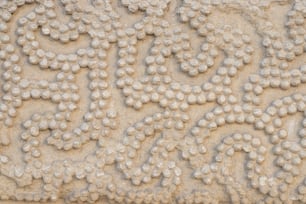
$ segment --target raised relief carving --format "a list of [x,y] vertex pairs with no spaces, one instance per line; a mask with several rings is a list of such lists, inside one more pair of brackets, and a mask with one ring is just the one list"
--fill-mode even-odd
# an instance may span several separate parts
[[0,200],[7,202],[23,201],[27,203],[39,202],[94,203],[270,203],[306,203],[305,159],[306,155],[306,56],[306,0],[125,0],[0,0],[0,146]]

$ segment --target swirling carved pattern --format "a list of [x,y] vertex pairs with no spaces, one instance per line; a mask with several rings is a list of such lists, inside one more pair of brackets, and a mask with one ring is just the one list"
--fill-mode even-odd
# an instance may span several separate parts
[[[108,0],[5,0],[0,2],[0,71],[1,75],[0,108],[0,180],[0,199],[31,202],[56,201],[62,199],[68,203],[78,202],[135,203],[290,203],[306,203],[306,182],[304,161],[306,157],[306,60],[306,2],[302,0],[285,1],[241,0],[183,0],[179,1],[161,0],[123,0],[119,2]],[[152,38],[147,51],[140,47]],[[84,71],[88,80],[79,79]],[[279,14],[272,12],[275,7]]]

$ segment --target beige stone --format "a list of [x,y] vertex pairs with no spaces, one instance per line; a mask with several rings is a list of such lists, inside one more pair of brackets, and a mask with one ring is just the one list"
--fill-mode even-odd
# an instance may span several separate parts
[[0,182],[0,203],[30,203],[39,202],[62,203],[256,203],[306,203],[306,179],[305,175],[306,141],[306,19],[306,0],[100,0],[0,0]]

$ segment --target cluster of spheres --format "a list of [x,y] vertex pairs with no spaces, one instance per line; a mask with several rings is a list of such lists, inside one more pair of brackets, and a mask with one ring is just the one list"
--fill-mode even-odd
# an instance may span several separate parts
[[[306,63],[305,59],[306,45],[306,0],[279,1],[263,0],[182,0],[176,5],[174,0],[91,0],[2,0],[0,4],[0,178],[0,200],[10,200],[32,202],[50,202],[63,200],[67,203],[221,203],[306,203],[306,176],[305,172],[306,148]],[[275,26],[270,20],[268,15],[272,6],[288,6],[284,24]],[[214,14],[224,19],[232,15],[237,16],[254,29],[247,33],[234,24],[216,24]],[[19,118],[26,113],[25,106],[35,101],[47,101],[53,110],[38,109],[25,120]],[[33,78],[27,73],[29,67],[42,73],[54,73],[53,79]],[[54,50],[46,48],[46,42],[76,47],[74,51]],[[141,119],[121,113],[122,108],[131,110],[135,115],[143,114]],[[132,16],[142,16],[129,25],[123,20]],[[85,71],[88,81],[79,83],[78,76]],[[84,37],[89,40],[87,46],[79,48],[78,44]],[[149,40],[153,39],[147,51],[140,47]],[[179,72],[186,80],[175,77],[174,72]],[[194,36],[202,41],[194,47]],[[76,118],[75,112],[82,113],[81,118]],[[90,94],[82,92],[85,85]],[[255,42],[254,34],[261,42]],[[151,112],[145,107],[154,107]],[[86,97],[87,104],[81,102]],[[200,83],[188,83],[193,80]]]

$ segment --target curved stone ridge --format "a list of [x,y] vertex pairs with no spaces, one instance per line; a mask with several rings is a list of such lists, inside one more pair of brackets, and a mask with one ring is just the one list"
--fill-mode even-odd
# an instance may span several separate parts
[[[177,1],[159,0],[1,0],[0,5],[0,146],[0,200],[24,201],[30,203],[63,200],[67,203],[81,202],[128,203],[298,203],[306,203],[306,86],[306,0],[183,0]],[[84,72],[87,78],[82,78]]]

